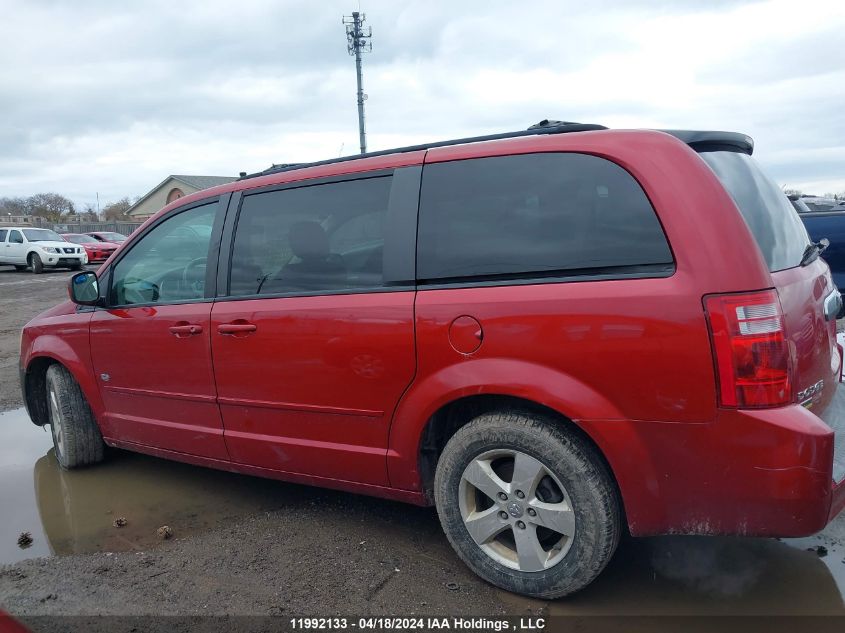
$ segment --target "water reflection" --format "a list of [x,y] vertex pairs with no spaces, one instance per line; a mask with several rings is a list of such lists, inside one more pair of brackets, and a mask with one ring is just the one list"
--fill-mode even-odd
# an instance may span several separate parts
[[[0,508],[4,509],[0,529],[0,563],[13,562],[27,558],[97,551],[118,551],[147,548],[158,541],[157,528],[165,524],[172,527],[177,538],[217,525],[222,520],[298,502],[306,496],[302,487],[282,485],[278,482],[206,469],[121,451],[111,451],[106,461],[91,468],[69,471],[62,470],[56,462],[49,433],[31,424],[23,410],[0,413]],[[17,539],[21,532],[31,532],[34,541],[28,549],[18,548]],[[128,525],[116,529],[113,524],[116,517],[125,517]]]

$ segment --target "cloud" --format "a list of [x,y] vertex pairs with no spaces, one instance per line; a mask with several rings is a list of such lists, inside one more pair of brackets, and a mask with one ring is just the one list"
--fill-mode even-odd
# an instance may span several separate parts
[[[364,63],[369,149],[521,128],[546,117],[596,122],[615,127],[678,127],[740,130],[757,141],[757,156],[779,184],[845,190],[845,118],[841,114],[845,88],[845,60],[838,49],[845,26],[845,10],[840,2],[607,1],[584,4],[554,2],[364,1],[374,49]],[[0,196],[55,190],[83,202],[141,195],[170,173],[226,174],[263,169],[271,163],[314,160],[358,151],[354,64],[347,54],[341,17],[357,7],[357,2],[258,1],[150,2],[135,3],[2,0],[4,63],[0,69]]]

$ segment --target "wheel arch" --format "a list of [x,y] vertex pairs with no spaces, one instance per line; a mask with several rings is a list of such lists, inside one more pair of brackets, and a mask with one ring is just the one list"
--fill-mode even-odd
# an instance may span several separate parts
[[509,398],[533,406],[542,407],[577,427],[583,420],[625,420],[624,415],[608,400],[594,389],[573,377],[547,366],[515,359],[499,358],[471,359],[448,365],[415,380],[397,405],[390,425],[388,455],[388,474],[393,487],[420,491],[419,455],[426,430],[437,414],[458,401],[471,397],[488,397]]
[[[22,372],[21,381],[25,406],[32,422],[39,427],[49,423],[49,419],[47,411],[46,374],[49,367],[54,364],[63,365],[77,382],[94,415],[95,421],[99,419],[98,412],[102,410],[99,393],[88,368],[67,343],[56,337],[41,337],[37,340]],[[52,339],[47,341],[41,340],[44,338]]]
[[545,405],[526,398],[500,394],[483,394],[466,396],[453,400],[439,408],[428,420],[421,434],[417,454],[418,470],[421,488],[427,499],[433,499],[433,486],[435,470],[440,456],[446,444],[457,431],[478,416],[493,412],[515,411],[537,416],[553,421],[591,446],[606,468],[613,482],[624,512],[624,505],[619,485],[612,467],[600,446],[588,433],[564,413]]

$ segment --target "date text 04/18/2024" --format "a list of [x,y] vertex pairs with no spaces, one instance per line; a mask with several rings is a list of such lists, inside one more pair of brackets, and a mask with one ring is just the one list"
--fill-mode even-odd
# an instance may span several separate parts
[[545,619],[528,617],[506,618],[467,617],[455,616],[451,617],[366,617],[356,618],[334,617],[295,617],[290,619],[290,624],[293,630],[348,630],[352,629],[371,630],[414,631],[443,630],[476,631],[539,631],[545,628]]

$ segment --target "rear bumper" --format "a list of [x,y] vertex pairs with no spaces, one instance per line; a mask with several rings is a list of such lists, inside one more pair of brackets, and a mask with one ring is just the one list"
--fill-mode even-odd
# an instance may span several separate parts
[[619,484],[631,533],[636,536],[659,534],[711,534],[798,537],[817,533],[845,508],[845,402],[845,384],[822,418],[798,405],[768,410],[723,410],[713,423],[687,424],[632,421],[582,424],[606,455]]

